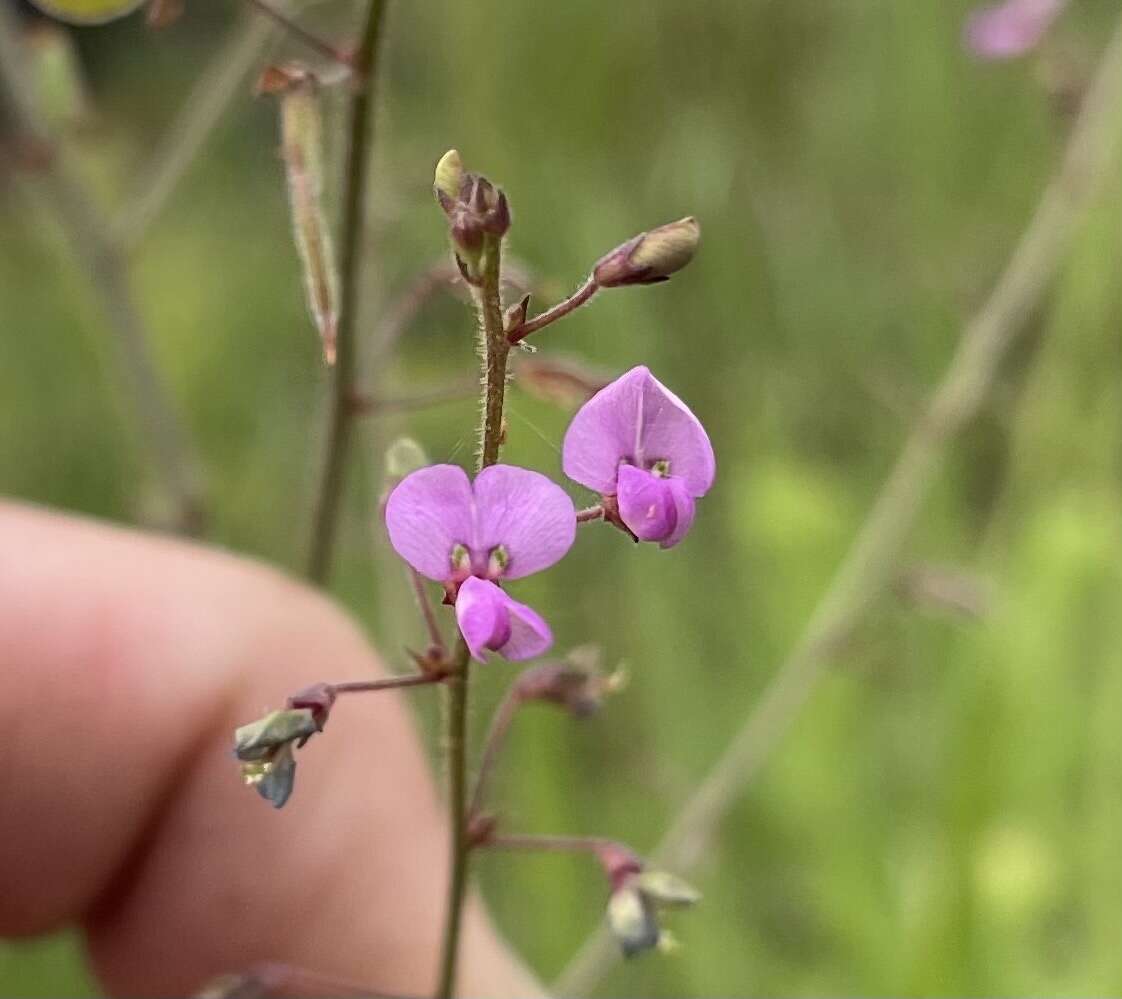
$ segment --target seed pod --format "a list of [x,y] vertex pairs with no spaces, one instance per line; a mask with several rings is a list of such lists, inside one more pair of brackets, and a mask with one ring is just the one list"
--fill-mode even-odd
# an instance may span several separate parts
[[302,265],[308,307],[321,338],[326,363],[333,364],[335,359],[338,312],[338,280],[332,240],[322,205],[323,167],[322,119],[317,82],[309,72],[298,66],[270,67],[263,73],[258,85],[259,91],[279,93],[283,158],[289,195],[294,237]]

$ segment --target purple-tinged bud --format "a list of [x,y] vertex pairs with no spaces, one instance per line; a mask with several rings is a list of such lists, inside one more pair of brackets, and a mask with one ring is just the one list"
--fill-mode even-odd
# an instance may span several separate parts
[[449,232],[455,252],[457,265],[466,282],[473,285],[479,285],[484,254],[488,251],[489,241],[501,239],[509,229],[511,222],[510,207],[505,194],[494,187],[484,176],[465,171],[459,152],[450,149],[437,164],[434,175],[434,193],[449,222]]
[[601,674],[599,666],[601,656],[598,646],[588,645],[572,649],[563,661],[547,663],[525,670],[516,681],[518,698],[522,701],[539,701],[556,705],[565,709],[578,718],[588,717],[600,709],[606,696],[616,693],[624,688],[627,680],[625,672],[621,668],[608,675]]
[[597,285],[603,288],[662,282],[689,263],[695,254],[700,241],[700,226],[694,217],[690,216],[638,235],[620,245],[598,261],[593,270],[593,276]]

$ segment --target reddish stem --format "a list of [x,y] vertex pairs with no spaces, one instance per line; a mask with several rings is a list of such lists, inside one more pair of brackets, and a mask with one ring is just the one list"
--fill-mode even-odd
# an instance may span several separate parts
[[390,689],[414,687],[438,683],[443,680],[443,675],[435,673],[422,673],[365,681],[350,681],[329,685],[329,689],[336,694],[368,692]]
[[510,344],[517,344],[531,334],[549,325],[574,311],[589,301],[600,287],[591,275],[576,293],[548,310],[508,331],[507,338]]

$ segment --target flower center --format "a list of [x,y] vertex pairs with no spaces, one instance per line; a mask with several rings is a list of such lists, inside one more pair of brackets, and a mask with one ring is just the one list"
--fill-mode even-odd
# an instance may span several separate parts
[[509,554],[503,545],[499,545],[491,550],[488,560],[487,578],[492,580],[500,577],[505,571],[509,564]]
[[453,547],[450,556],[451,569],[454,577],[465,577],[472,574],[471,555],[470,551],[467,546],[457,542]]
[[649,470],[652,475],[657,478],[667,478],[670,474],[670,461],[667,459],[660,459],[651,463]]

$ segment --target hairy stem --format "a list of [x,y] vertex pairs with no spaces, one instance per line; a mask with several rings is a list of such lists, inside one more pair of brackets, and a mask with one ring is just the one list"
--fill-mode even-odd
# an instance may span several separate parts
[[[975,415],[989,394],[999,365],[1047,291],[1069,247],[1075,227],[1107,174],[1118,167],[1119,104],[1122,93],[1122,24],[1120,20],[1074,127],[1059,172],[1050,183],[991,295],[967,325],[945,375],[911,433],[858,534],[794,649],[772,678],[757,705],[683,808],[651,858],[653,863],[680,871],[700,859],[721,819],[782,738],[825,674],[829,655],[844,641],[894,576],[900,552],[951,440]],[[589,939],[553,986],[554,995],[584,995],[593,988],[617,957],[607,933],[600,932]]]
[[414,569],[410,567],[408,571],[416,602],[424,623],[431,647],[439,651],[443,657],[446,652],[446,646],[424,578]]
[[[446,724],[446,749],[449,774],[450,872],[446,915],[437,998],[450,999],[454,991],[471,844],[468,834],[467,783],[467,748],[466,741],[470,654],[462,634],[457,643],[447,682],[449,693]],[[509,348],[504,328],[501,294],[501,243],[492,237],[487,246],[482,282],[475,291],[476,305],[479,313],[483,391],[481,403],[480,442],[477,471],[497,463],[503,441],[503,415]]]
[[322,585],[329,576],[343,494],[346,466],[354,426],[357,364],[356,332],[368,179],[374,136],[373,113],[376,101],[379,43],[386,0],[370,0],[359,46],[352,60],[356,72],[355,89],[350,105],[340,258],[340,313],[337,337],[337,357],[334,365],[327,447],[316,505],[307,574],[309,579]]

